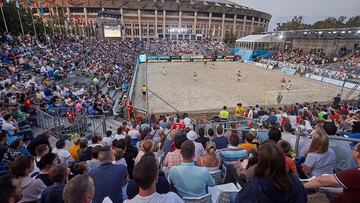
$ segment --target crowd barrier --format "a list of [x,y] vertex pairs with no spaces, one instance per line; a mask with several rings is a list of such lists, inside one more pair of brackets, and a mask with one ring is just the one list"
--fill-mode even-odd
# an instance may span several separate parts
[[139,62],[142,63],[148,62],[149,63],[157,63],[176,62],[226,62],[237,61],[239,58],[239,56],[233,55],[209,56],[211,55],[193,55],[185,54],[183,55],[170,56],[152,55],[140,55],[139,58]]
[[[320,76],[307,73],[306,75],[305,73],[305,77],[311,79],[326,83],[335,85],[339,87],[345,87],[343,88],[353,89],[356,85],[355,83],[339,80],[334,79]],[[360,86],[356,89],[360,91]]]

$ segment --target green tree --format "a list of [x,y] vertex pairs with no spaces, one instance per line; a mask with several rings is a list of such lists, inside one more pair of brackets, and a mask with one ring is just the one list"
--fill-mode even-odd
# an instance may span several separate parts
[[235,43],[236,39],[236,37],[234,33],[232,32],[230,32],[226,31],[224,37],[223,42],[229,44]]
[[329,17],[321,21],[319,21],[315,22],[312,26],[313,29],[317,29],[332,28],[342,28],[346,27],[345,21],[346,17],[344,16],[340,16],[339,18],[331,17]]
[[346,27],[360,27],[360,15],[356,16],[354,16],[350,18],[349,19],[346,23]]
[[[3,8],[4,14],[9,32],[16,35],[22,34],[18,12],[14,2],[9,2],[11,3],[4,3]],[[26,7],[21,7],[19,10],[21,19],[25,34],[29,34],[34,35],[34,32],[31,15],[29,7],[25,6]],[[34,25],[35,23],[36,32],[39,34],[43,33],[43,27],[42,20],[40,17],[33,15]],[[5,32],[6,30],[4,25],[3,24],[3,19],[1,14],[0,16],[0,22],[1,20],[0,32]]]
[[292,30],[296,30],[303,29],[304,26],[303,21],[303,17],[301,16],[295,16],[289,21],[281,23],[277,23],[277,26],[275,30],[278,31]]
[[253,30],[252,34],[260,34],[265,32],[265,28],[263,27],[256,27],[254,31]]

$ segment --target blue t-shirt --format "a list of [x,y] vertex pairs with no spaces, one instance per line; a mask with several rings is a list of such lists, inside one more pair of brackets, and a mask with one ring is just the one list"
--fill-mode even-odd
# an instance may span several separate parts
[[208,192],[206,190],[208,186],[214,186],[215,182],[209,173],[208,168],[195,166],[193,162],[189,163],[184,163],[178,166],[172,167],[169,172],[169,178],[171,183],[176,187],[177,193],[180,197],[199,197],[204,195]]
[[105,197],[109,197],[113,202],[117,202],[122,203],[123,201],[122,189],[125,179],[128,175],[127,168],[122,165],[115,165],[111,163],[105,163],[107,164],[102,164],[98,167],[92,170],[90,170],[89,175],[93,178],[95,187],[95,193],[94,197],[92,201],[94,203],[101,203]]
[[220,149],[227,148],[228,143],[228,139],[224,136],[219,136],[221,137],[217,137],[212,140],[214,143],[215,141],[216,147],[216,149]]

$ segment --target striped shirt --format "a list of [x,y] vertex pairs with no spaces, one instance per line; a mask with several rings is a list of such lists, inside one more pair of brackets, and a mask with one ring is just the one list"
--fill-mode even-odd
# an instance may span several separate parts
[[241,147],[235,146],[228,146],[228,147],[221,150],[220,151],[220,157],[222,164],[226,165],[234,165],[237,160],[241,160],[247,158],[247,150],[243,150],[239,148]]

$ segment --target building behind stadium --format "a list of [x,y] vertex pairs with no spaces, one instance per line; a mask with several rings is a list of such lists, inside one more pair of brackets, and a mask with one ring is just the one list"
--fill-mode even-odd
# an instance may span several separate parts
[[[136,39],[151,40],[159,38],[177,39],[180,40],[184,39],[197,40],[205,39],[220,40],[224,39],[225,33],[233,33],[237,38],[251,34],[257,31],[267,31],[271,15],[267,13],[255,10],[228,0],[135,0],[131,1],[121,0],[117,1],[113,0],[53,0],[51,5],[55,5],[63,10],[64,16],[68,19],[81,19],[80,21],[85,24],[94,22],[98,16],[98,13],[106,11],[119,13],[121,17],[120,21],[122,25],[122,29],[121,34],[123,38],[130,39]],[[50,16],[50,3],[44,4],[45,15]]]

